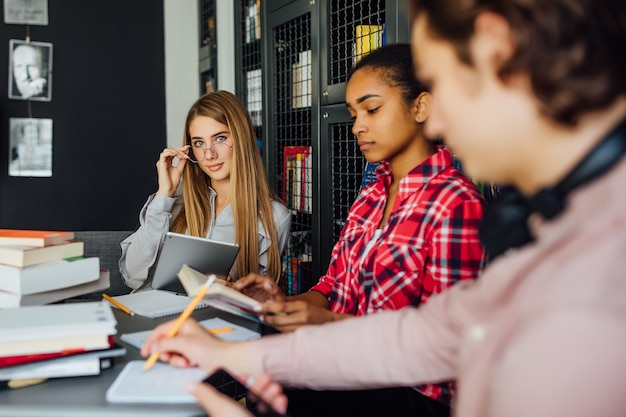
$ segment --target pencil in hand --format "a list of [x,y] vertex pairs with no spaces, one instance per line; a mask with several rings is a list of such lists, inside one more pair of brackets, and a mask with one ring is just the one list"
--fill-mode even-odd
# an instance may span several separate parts
[[[171,329],[166,335],[166,338],[172,338],[177,334],[184,322],[188,319],[210,287],[216,279],[216,275],[211,274],[204,285],[200,289],[184,310],[180,315]],[[147,359],[144,366],[144,370],[149,370],[155,363],[159,356],[159,351],[154,351]]]

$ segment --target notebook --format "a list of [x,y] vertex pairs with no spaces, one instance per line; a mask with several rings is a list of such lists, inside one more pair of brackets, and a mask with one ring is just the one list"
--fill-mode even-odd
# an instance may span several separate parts
[[128,362],[106,392],[106,401],[116,403],[173,403],[196,404],[196,399],[184,389],[187,382],[194,381],[203,381],[209,374],[197,367],[191,368],[177,368],[165,363],[156,362],[149,372],[144,371],[145,360],[136,360]]
[[167,232],[156,262],[150,287],[157,290],[165,290],[180,293],[185,293],[184,289],[179,280],[177,274],[183,264],[186,264],[206,275],[213,274],[223,278],[227,277],[240,249],[238,244],[224,242],[170,232]]
[[[187,306],[191,300],[189,297],[171,292],[158,290],[146,290],[146,291],[111,297],[129,309],[136,314],[151,318],[157,318],[181,313]],[[197,305],[196,309],[209,307],[207,303],[202,302]],[[117,307],[113,305],[114,308],[119,308]]]
[[[232,331],[218,334],[215,336],[226,341],[245,341],[257,339],[261,337],[260,333],[220,318],[211,318],[199,322],[199,324],[206,328],[207,330],[228,327],[232,328]],[[142,347],[148,337],[152,334],[153,330],[147,330],[122,334],[120,338],[122,341],[138,349]]]

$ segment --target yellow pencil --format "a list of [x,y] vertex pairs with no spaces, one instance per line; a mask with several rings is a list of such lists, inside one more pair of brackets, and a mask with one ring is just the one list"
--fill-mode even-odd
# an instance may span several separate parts
[[132,316],[136,315],[135,314],[134,312],[130,310],[130,309],[119,302],[108,295],[103,293],[102,295],[104,299],[116,306],[123,311],[128,314]]
[[[198,290],[198,292],[178,318],[173,326],[167,334],[165,338],[172,338],[177,334],[180,328],[196,308],[198,304],[206,293],[210,285],[216,280],[216,275],[211,274],[205,284]],[[144,366],[144,370],[149,370],[155,363],[159,356],[159,352],[155,351],[147,359]]]
[[210,333],[215,335],[216,334],[226,333],[234,331],[232,327],[221,327],[223,328],[218,328],[210,329],[209,332]]

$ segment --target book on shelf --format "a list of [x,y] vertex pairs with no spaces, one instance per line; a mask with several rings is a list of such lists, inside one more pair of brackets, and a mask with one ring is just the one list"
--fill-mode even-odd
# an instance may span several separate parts
[[110,347],[110,336],[115,335],[117,322],[110,307],[107,302],[83,302],[79,303],[58,304],[39,306],[31,306],[13,309],[0,310],[0,357],[35,354],[61,352],[69,350],[96,350]]
[[311,146],[283,146],[283,200],[289,208],[310,213],[312,208],[312,157]]
[[355,42],[353,63],[357,62],[371,51],[380,47],[386,43],[385,34],[385,24],[380,25],[355,25]]
[[88,257],[80,256],[72,258],[51,261],[22,268],[8,265],[0,264],[0,290],[20,295],[24,295],[38,293],[81,284],[96,280],[100,274],[100,263],[98,257]]
[[81,241],[67,241],[57,244],[41,247],[14,245],[0,245],[0,264],[10,265],[20,267],[24,267],[62,259],[80,256],[84,255],[84,243]]
[[[228,305],[229,307],[237,309],[248,314],[256,314],[256,310],[262,306],[260,302],[228,286],[215,281],[208,289],[203,298],[204,302],[211,306],[222,305]],[[183,264],[178,274],[179,279],[185,290],[191,296],[195,295],[200,288],[206,283],[207,279],[206,275],[185,264]]]
[[303,287],[303,282],[307,284],[311,284],[312,261],[311,230],[303,230],[289,232],[288,251],[283,257],[283,269],[286,280],[285,287],[287,295],[295,295],[307,289]]
[[33,360],[23,363],[0,368],[0,380],[40,378],[54,378],[93,375],[98,375],[101,370],[110,368],[113,363],[113,358],[126,355],[126,348],[112,342],[111,347],[104,349],[91,351],[73,352],[54,357],[39,359],[37,355],[32,355]]
[[363,176],[359,191],[360,191],[371,183],[377,180],[376,173],[375,175],[376,170],[380,163],[371,163],[366,161],[365,167],[363,171]]
[[23,229],[0,229],[0,245],[38,246],[39,247],[47,246],[60,243],[74,239],[74,232],[68,231],[27,230]]
[[248,0],[248,6],[246,6],[245,29],[245,42],[250,43],[261,38],[261,28],[260,15],[261,11],[260,0]]
[[110,271],[106,270],[100,270],[98,278],[94,280],[85,283],[48,291],[39,292],[30,294],[18,294],[2,290],[0,290],[0,309],[13,308],[27,306],[44,305],[95,292],[105,290],[110,287]]
[[311,50],[307,50],[298,53],[298,61],[292,64],[292,108],[306,108],[312,106],[312,67]]
[[307,213],[312,213],[312,183],[313,179],[312,172],[312,158],[311,147],[309,147],[308,153],[306,153],[304,160],[304,169],[303,192],[303,205],[304,203],[303,211]]
[[251,118],[252,124],[255,126],[262,126],[262,69],[255,69],[246,72],[246,106]]

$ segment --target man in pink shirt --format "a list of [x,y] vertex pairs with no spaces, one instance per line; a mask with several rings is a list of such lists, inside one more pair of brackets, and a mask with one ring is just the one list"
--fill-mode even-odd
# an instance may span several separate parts
[[[142,349],[142,355],[158,348],[162,359],[178,366],[198,365],[209,371],[221,366],[238,375],[267,375],[284,385],[321,389],[378,388],[457,380],[458,392],[454,412],[457,417],[575,416],[626,416],[626,192],[626,56],[621,45],[626,44],[626,4],[621,0],[411,0],[412,46],[419,78],[433,89],[432,111],[425,128],[431,137],[443,136],[471,177],[510,186],[508,193],[486,218],[482,237],[494,260],[478,280],[463,282],[432,298],[420,308],[408,308],[317,326],[307,326],[291,334],[266,337],[250,343],[225,343],[211,336],[193,321],[188,321],[176,338],[164,339],[171,322],[157,328]],[[212,395],[204,385],[190,388],[203,399]],[[284,400],[273,385],[273,399]]]

